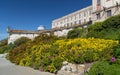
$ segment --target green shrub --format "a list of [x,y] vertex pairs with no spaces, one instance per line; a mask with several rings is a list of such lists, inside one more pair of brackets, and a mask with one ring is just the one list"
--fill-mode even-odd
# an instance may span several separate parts
[[85,29],[74,28],[74,29],[68,32],[67,37],[68,38],[75,38],[84,37],[85,35]]
[[114,46],[113,53],[112,55],[115,57],[120,59],[120,45],[115,47]]
[[7,39],[3,39],[5,40],[1,40],[0,43],[0,54],[2,54],[6,52],[7,52],[7,47],[8,49],[7,43]]
[[0,54],[6,53],[11,50],[15,48],[15,45],[14,44],[10,44],[8,45],[7,39],[3,39],[5,40],[0,41]]
[[4,39],[0,41],[0,47],[7,45],[8,41],[7,43],[8,40],[6,39]]
[[8,49],[8,46],[7,45],[5,46],[0,47],[0,54],[6,53]]
[[18,46],[27,42],[31,40],[30,39],[26,37],[22,37],[18,39],[13,43],[17,46]]
[[120,15],[116,15],[118,16],[114,16],[109,18],[103,22],[99,22],[89,26],[88,28],[88,32],[87,37],[92,37],[99,38],[108,39],[119,40],[120,38]]
[[89,75],[120,75],[120,65],[118,64],[109,64],[109,62],[105,61],[100,61],[102,62],[97,62],[93,64],[88,74]]
[[109,18],[103,22],[103,28],[107,29],[108,28],[116,28],[116,29],[120,28],[120,15],[115,15],[117,16],[113,16]]
[[99,32],[103,30],[103,26],[102,28],[103,23],[101,22],[97,22],[93,24],[88,27],[88,31],[94,31]]

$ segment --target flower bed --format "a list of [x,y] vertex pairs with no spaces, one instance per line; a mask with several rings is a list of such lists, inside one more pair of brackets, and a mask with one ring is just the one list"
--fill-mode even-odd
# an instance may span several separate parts
[[100,39],[90,38],[86,39],[78,38],[76,39],[70,39],[58,40],[53,43],[45,44],[35,45],[29,50],[24,54],[24,58],[21,59],[19,64],[23,66],[30,66],[36,69],[38,69],[44,71],[55,72],[59,69],[61,68],[62,64],[63,61],[67,61],[73,63],[77,63],[77,64],[81,63],[90,62],[96,61],[102,59],[100,58],[110,57],[111,52],[113,47],[118,45],[118,41],[108,40]]

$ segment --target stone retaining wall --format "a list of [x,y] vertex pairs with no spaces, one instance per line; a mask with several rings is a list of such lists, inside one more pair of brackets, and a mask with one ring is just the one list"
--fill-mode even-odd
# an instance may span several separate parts
[[57,75],[84,75],[84,73],[88,72],[92,63],[80,64],[75,64],[69,63],[66,61],[64,61],[63,64],[62,68],[57,72]]

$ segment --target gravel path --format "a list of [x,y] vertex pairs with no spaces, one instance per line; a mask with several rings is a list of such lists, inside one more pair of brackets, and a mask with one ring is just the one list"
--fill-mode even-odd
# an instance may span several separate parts
[[31,68],[27,67],[23,67],[15,65],[11,63],[7,60],[4,58],[0,58],[0,75],[55,75],[47,72],[41,72],[37,70],[35,70]]

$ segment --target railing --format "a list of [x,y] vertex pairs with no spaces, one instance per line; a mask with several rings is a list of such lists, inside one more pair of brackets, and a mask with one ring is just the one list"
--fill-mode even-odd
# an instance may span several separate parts
[[52,29],[52,31],[55,31],[67,29],[78,27],[82,27],[86,25],[92,24],[92,21],[88,21],[90,22],[85,22],[81,24],[75,24],[71,26],[66,26],[58,28],[57,27]]

